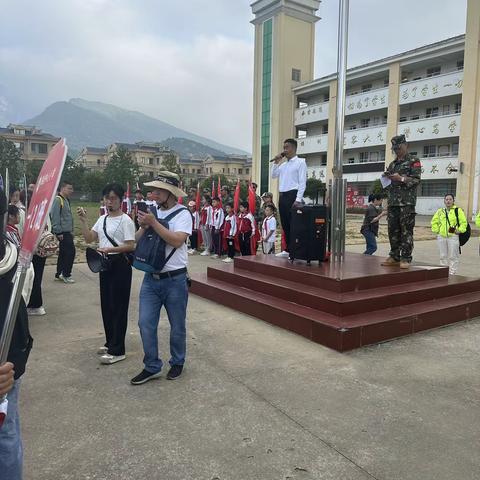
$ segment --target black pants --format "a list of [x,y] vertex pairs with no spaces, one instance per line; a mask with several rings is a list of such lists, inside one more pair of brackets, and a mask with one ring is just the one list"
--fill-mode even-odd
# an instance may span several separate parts
[[192,231],[192,235],[190,237],[190,245],[191,249],[197,250],[198,246],[198,232],[199,231],[196,230]]
[[298,190],[292,190],[285,192],[280,192],[279,203],[279,210],[282,227],[285,234],[286,244],[286,251],[289,251],[290,243],[291,212],[292,206],[296,199],[297,194]]
[[229,258],[234,258],[235,254],[235,250],[234,239],[232,238],[228,238],[226,239],[227,247],[227,253]]
[[250,243],[251,236],[251,232],[247,232],[249,233],[240,233],[239,236],[239,240],[241,255],[244,256],[252,255],[251,248],[251,241]]
[[28,308],[38,308],[43,306],[43,302],[41,285],[43,276],[44,269],[46,261],[46,257],[41,257],[37,255],[34,255],[32,261],[35,276],[34,277],[33,285],[31,294],[28,306]]
[[59,251],[57,263],[57,278],[61,273],[65,277],[70,277],[75,257],[75,248],[73,240],[73,235],[69,232],[65,232],[60,235],[63,235],[63,239],[59,243]]
[[105,272],[100,272],[100,288],[101,308],[106,340],[105,346],[108,348],[108,353],[116,356],[125,354],[125,337],[127,329],[128,319],[128,311],[131,287],[132,273],[132,269],[125,259],[123,255],[116,255],[112,257],[112,266],[110,270]]
[[218,255],[221,256],[223,248],[222,247],[222,232],[223,231],[212,228],[212,235],[213,249],[213,253]]

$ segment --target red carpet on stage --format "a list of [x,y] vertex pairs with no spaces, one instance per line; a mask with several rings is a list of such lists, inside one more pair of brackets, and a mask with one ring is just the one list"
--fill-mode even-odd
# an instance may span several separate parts
[[233,264],[220,264],[208,267],[207,274],[192,275],[192,293],[299,334],[316,342],[341,352],[429,329],[469,319],[480,315],[480,279],[448,275],[448,268],[428,265],[416,265],[405,271],[397,267],[381,267],[384,258],[348,253],[344,262],[336,272],[334,265],[327,262],[319,265],[315,262],[310,266],[296,261],[293,265],[286,259],[268,255],[237,257]]

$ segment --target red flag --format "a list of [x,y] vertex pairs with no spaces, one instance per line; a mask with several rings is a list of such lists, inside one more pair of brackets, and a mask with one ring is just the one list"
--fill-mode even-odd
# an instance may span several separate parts
[[234,206],[233,206],[235,214],[238,213],[240,202],[240,181],[241,180],[237,179],[237,183],[234,194]]
[[201,206],[201,199],[200,188],[200,184],[198,181],[197,185],[196,198],[196,211],[199,212],[200,212]]
[[256,210],[256,196],[255,192],[252,187],[251,182],[249,182],[248,191],[248,199],[249,209],[250,213],[255,216]]
[[[179,196],[177,201],[179,202],[177,203],[183,205],[183,197]],[[180,182],[180,189],[183,190],[183,182]]]
[[220,208],[224,208],[223,207],[221,199],[221,180],[219,175],[218,177],[217,194],[217,195],[220,200]]

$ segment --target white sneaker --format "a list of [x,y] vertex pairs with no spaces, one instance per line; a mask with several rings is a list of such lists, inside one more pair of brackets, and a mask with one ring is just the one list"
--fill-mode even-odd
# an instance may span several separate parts
[[107,365],[116,363],[125,359],[127,357],[124,355],[120,355],[118,356],[107,354],[100,356],[100,362],[103,364],[107,364]]
[[210,257],[213,259],[218,259],[219,257],[219,255],[218,254],[214,254]]
[[42,316],[46,314],[46,312],[43,306],[36,308],[27,308],[27,312],[29,316]]
[[289,255],[289,252],[285,251],[283,251],[274,255],[277,257],[281,257],[283,258],[287,257],[288,259]]
[[97,354],[100,355],[106,355],[108,352],[108,348],[104,346],[100,347],[97,351]]
[[69,284],[74,284],[75,282],[75,280],[70,276],[71,277],[66,277],[62,276],[62,279],[64,283]]
[[191,255],[195,254],[195,250],[194,249],[191,249],[187,250],[187,252],[190,256]]
[[209,256],[210,254],[208,250],[205,250],[199,255],[204,256]]
[[58,275],[60,276],[55,276],[54,279],[56,281],[63,281],[64,279],[63,274]]
[[222,260],[225,263],[232,263],[234,260],[232,258],[228,257]]

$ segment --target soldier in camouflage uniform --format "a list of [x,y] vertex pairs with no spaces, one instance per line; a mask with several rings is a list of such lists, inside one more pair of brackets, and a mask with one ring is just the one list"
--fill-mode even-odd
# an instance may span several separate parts
[[388,259],[381,264],[385,266],[400,266],[400,268],[408,269],[412,260],[413,240],[413,234],[415,222],[415,208],[417,196],[417,188],[420,182],[421,172],[421,164],[419,160],[408,153],[408,146],[405,135],[399,135],[392,138],[392,150],[396,153],[396,158],[388,167],[384,175],[390,179],[391,183],[388,187],[388,230],[391,249]]

